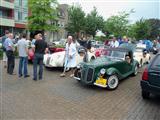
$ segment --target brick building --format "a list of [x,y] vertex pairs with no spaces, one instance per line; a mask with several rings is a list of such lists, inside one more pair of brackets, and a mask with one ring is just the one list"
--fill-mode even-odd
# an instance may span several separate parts
[[17,34],[22,32],[25,31],[27,21],[26,18],[28,15],[28,0],[0,0],[0,36],[2,36],[3,35],[5,30],[9,30],[14,33]]

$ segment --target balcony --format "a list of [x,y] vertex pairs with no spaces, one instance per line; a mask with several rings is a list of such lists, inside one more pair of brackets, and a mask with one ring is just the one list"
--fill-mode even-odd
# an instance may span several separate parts
[[0,5],[2,7],[13,9],[14,9],[14,2],[10,2],[5,0],[1,0]]
[[8,17],[4,17],[0,16],[0,25],[3,26],[7,26],[14,27],[15,26],[15,22],[14,19]]

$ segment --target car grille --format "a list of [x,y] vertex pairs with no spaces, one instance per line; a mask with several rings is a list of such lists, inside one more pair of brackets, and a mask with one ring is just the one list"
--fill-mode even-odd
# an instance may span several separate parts
[[93,68],[89,68],[88,71],[87,78],[87,82],[88,82],[92,81],[93,77],[93,72],[94,72]]
[[50,61],[51,57],[48,57],[47,60],[46,64],[48,65]]

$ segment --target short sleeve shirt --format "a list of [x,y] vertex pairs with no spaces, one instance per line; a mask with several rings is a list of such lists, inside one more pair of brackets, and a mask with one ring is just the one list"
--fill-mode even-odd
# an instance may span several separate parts
[[45,53],[45,49],[48,47],[46,42],[43,40],[36,40],[35,45],[35,53],[44,54]]
[[13,51],[12,47],[14,46],[14,45],[11,39],[9,38],[7,38],[4,43],[4,45],[6,49],[6,51],[10,51],[9,50]]
[[18,49],[19,56],[22,57],[27,57],[28,56],[27,53],[26,49],[28,48],[28,45],[26,40],[24,39],[20,39],[22,40],[19,40],[17,45]]

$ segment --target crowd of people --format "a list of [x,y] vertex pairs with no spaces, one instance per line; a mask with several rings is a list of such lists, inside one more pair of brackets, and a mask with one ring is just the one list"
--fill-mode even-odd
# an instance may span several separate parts
[[[66,69],[69,68],[71,69],[71,73],[70,77],[73,77],[74,75],[74,69],[76,66],[76,62],[77,42],[81,45],[79,46],[83,46],[85,53],[84,62],[88,62],[87,59],[87,51],[90,51],[92,46],[89,37],[84,38],[76,40],[75,42],[73,36],[68,36],[67,38],[65,50],[64,63],[64,70],[62,74],[59,76],[64,77],[65,75]],[[48,47],[47,42],[45,42],[44,38],[41,32],[37,32],[34,34],[34,38],[31,43],[32,43],[32,48],[34,52],[33,67],[33,80],[37,81],[37,79],[42,80],[43,76],[43,60],[44,54],[48,53],[49,51]],[[4,68],[7,68],[7,73],[11,75],[15,75],[16,73],[14,72],[15,62],[15,57],[14,53],[15,49],[14,42],[13,36],[14,37],[13,33],[12,33],[7,30],[5,31],[5,35],[2,37],[3,55]],[[29,77],[27,66],[28,66],[28,42],[27,35],[24,33],[23,33],[17,41],[17,49],[19,57],[19,63],[18,72],[18,76],[21,77],[23,76],[24,78]],[[107,42],[107,45],[112,48],[120,47],[118,46],[123,43],[128,43],[129,41],[127,37],[123,37],[123,40],[115,38],[117,37],[112,36],[109,42]],[[154,42],[157,46],[157,42],[155,40]],[[39,72],[38,69],[38,65],[39,67]]]
[[[39,32],[38,32],[34,34],[34,36],[35,40],[34,45],[32,49],[34,50],[35,56],[34,54],[33,67],[33,80],[37,81],[37,75],[40,81],[41,79],[42,81],[43,73],[43,55],[48,52],[48,47],[47,43],[43,40],[42,34]],[[15,56],[14,52],[15,50],[14,41],[13,37],[14,37],[13,33],[12,33],[7,30],[6,29],[5,34],[2,38],[3,57],[4,67],[5,68],[7,68],[7,73],[10,75],[16,75],[15,71],[14,73],[15,61]],[[28,73],[28,67],[27,69],[28,63],[28,43],[26,37],[28,36],[24,33],[22,33],[19,40],[17,42],[17,47],[19,58],[19,63],[18,76],[21,77],[23,76],[25,78],[30,76]],[[39,64],[39,72],[37,72],[37,70],[38,66]]]

